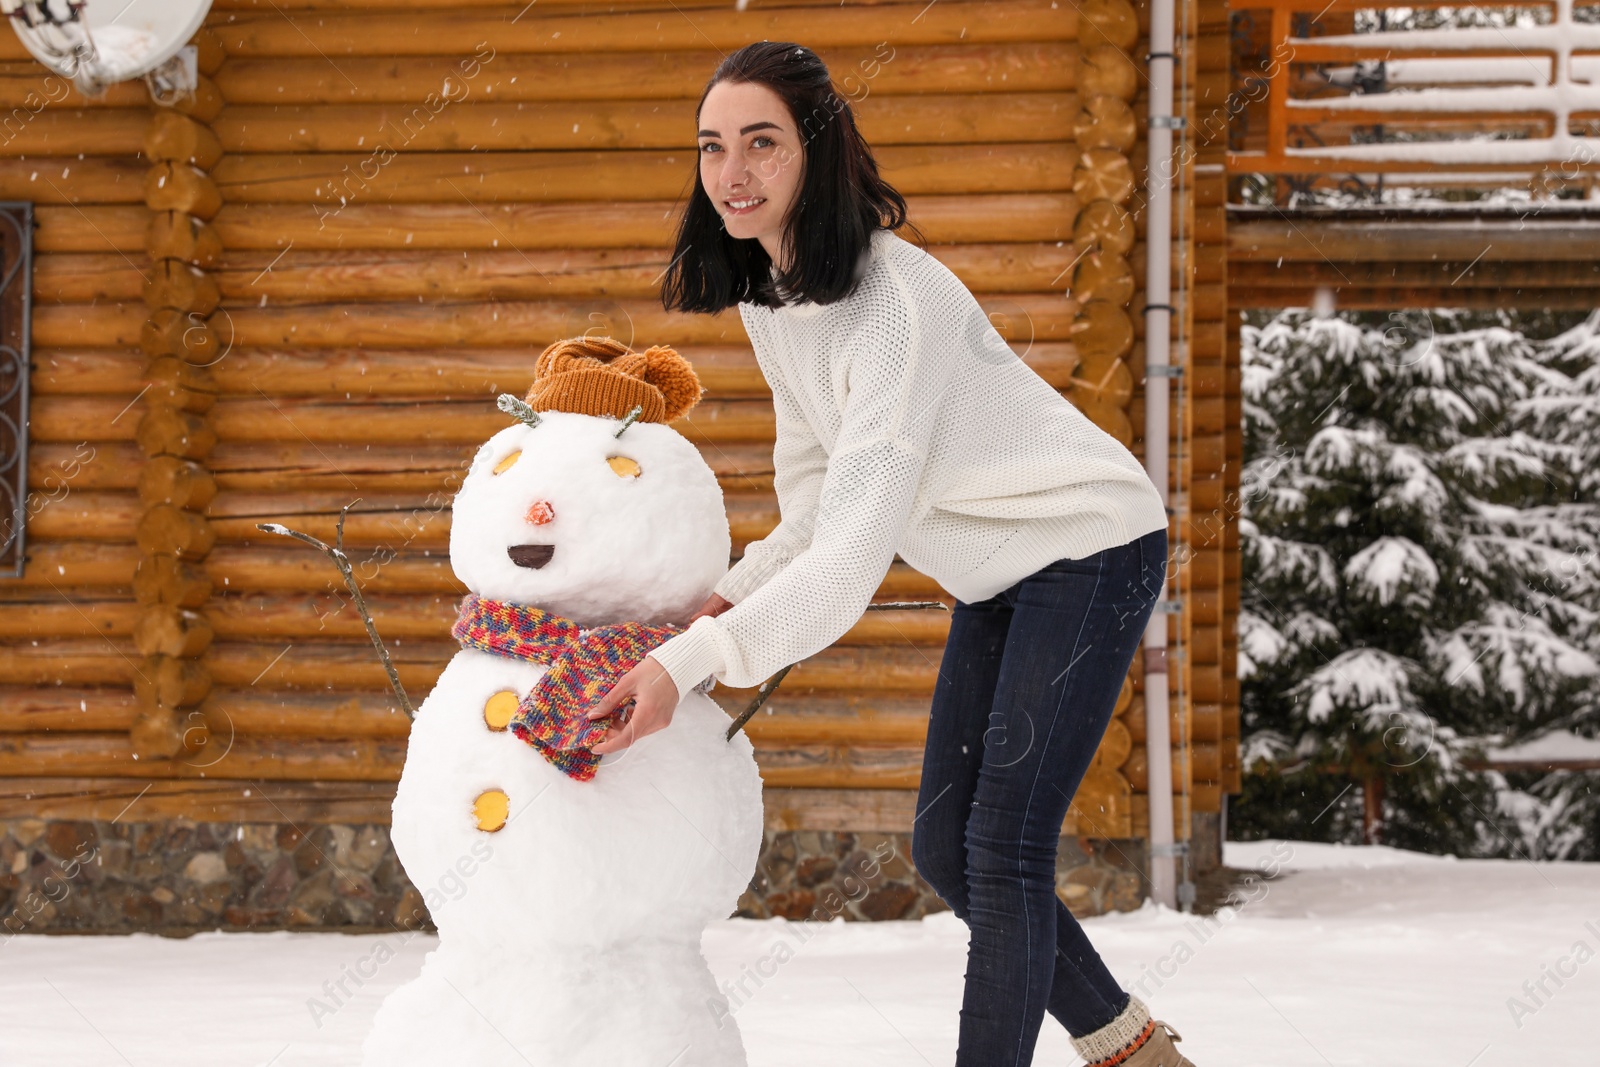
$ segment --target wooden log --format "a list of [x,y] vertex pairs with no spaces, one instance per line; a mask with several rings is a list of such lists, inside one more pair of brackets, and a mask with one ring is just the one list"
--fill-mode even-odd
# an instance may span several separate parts
[[389,782],[275,782],[265,789],[260,781],[171,780],[112,777],[17,777],[0,779],[0,818],[80,819],[134,823],[189,819],[197,822],[335,824],[388,824],[395,786]]
[[[205,778],[246,780],[397,781],[404,757],[404,743],[392,741],[352,740],[327,742],[236,739],[220,759],[209,753],[181,758],[134,758],[135,748],[128,734],[83,734],[65,735],[0,735],[0,777],[49,775],[62,777],[119,776],[158,779]],[[227,742],[226,734],[214,739],[219,747]]]
[[[1190,770],[1186,776],[1182,749],[1174,748],[1172,759],[1173,789],[1181,789],[1187,776],[1192,781],[1213,781],[1221,779],[1221,748],[1216,742],[1194,742],[1189,746],[1188,755]],[[1120,769],[1137,791],[1148,791],[1149,780],[1148,773],[1147,750],[1142,746],[1134,746]]]
[[129,637],[142,609],[130,600],[90,599],[84,592],[59,587],[43,595],[49,598],[32,601],[9,601],[0,613],[0,639],[42,640],[59,637],[74,638],[88,636],[109,639]]
[[[478,401],[421,401],[405,406],[355,404],[317,399],[221,399],[210,414],[210,423],[221,440],[233,442],[311,441],[316,443],[349,440],[353,427],[360,426],[360,438],[373,444],[450,443],[475,447],[507,425],[507,418],[487,396]],[[771,404],[748,400],[702,401],[692,412],[672,425],[694,443],[773,440]],[[194,425],[187,440],[199,440],[204,424]]]
[[[291,548],[279,549],[257,543],[244,546],[221,545],[208,554],[202,565],[217,591],[319,593],[328,589],[329,576],[327,563],[313,554]],[[436,594],[457,599],[467,591],[451,570],[447,556],[436,552],[426,556],[417,545],[400,552],[364,554],[351,545],[352,565],[366,595]],[[874,596],[878,600],[932,599],[948,595],[931,579],[899,561],[893,563]],[[125,554],[104,565],[107,580],[120,575],[120,584],[126,585],[126,572],[116,568],[129,565]],[[54,552],[42,568],[54,573],[51,561],[64,557]],[[64,574],[73,574],[70,561]],[[99,549],[112,546],[84,546]]]
[[[462,65],[466,58],[447,55],[414,56],[399,64],[389,57],[350,56],[339,60],[337,71],[320,56],[263,58],[236,54],[215,77],[230,107],[348,103],[415,103],[443,89],[447,77],[463,83],[449,94],[458,102],[490,100],[512,102],[631,100],[695,100],[720,56],[708,49],[643,53],[620,65],[606,53],[530,55],[500,53],[468,79]],[[895,42],[892,53],[879,44],[817,48],[844,93],[856,97],[864,85],[875,96],[918,94],[932,84],[954,92],[982,92],[1000,86],[1017,93],[1072,90],[1077,58],[1077,41],[1019,41],[995,44],[911,45]]]
[[[727,311],[714,316],[663,312],[658,301],[602,301],[552,300],[431,305],[403,304],[346,305],[338,308],[223,307],[233,347],[344,348],[369,345],[387,348],[417,348],[524,345],[542,347],[556,339],[582,331],[583,323],[594,314],[632,325],[632,337],[679,348],[705,344],[725,344],[742,339],[742,323]],[[1076,300],[1053,293],[1013,293],[995,296],[979,294],[978,301],[993,322],[996,316],[1014,316],[1028,323],[1034,342],[1077,340],[1072,331],[1082,312]],[[1021,339],[1008,335],[1014,345]]]
[[1134,170],[1127,155],[1112,149],[1098,148],[1084,151],[1079,157],[1073,174],[1072,189],[1083,201],[1104,199],[1126,206],[1134,192]]
[[[929,685],[936,674],[944,635],[929,622],[916,633],[880,627],[873,617],[894,612],[871,612],[841,637],[830,653],[819,653],[795,668],[786,684],[845,690],[856,684],[869,691],[889,690],[901,685]],[[218,638],[237,641],[360,639],[367,634],[336,573],[333,581],[311,595],[242,592],[213,597],[202,607]],[[446,639],[455,618],[460,594],[368,595],[362,594],[384,640]],[[852,670],[864,676],[853,680],[839,673]],[[944,616],[934,609],[920,614]]]
[[[287,306],[343,301],[416,301],[420,295],[433,299],[516,300],[564,297],[652,300],[672,257],[668,249],[637,249],[462,251],[449,255],[419,255],[414,249],[387,254],[371,250],[309,250],[228,252],[215,273],[224,300]],[[1052,289],[1077,260],[1080,288],[1087,283],[1084,261],[1111,279],[1118,267],[1132,278],[1125,260],[1084,259],[1074,244],[1036,241],[928,246],[927,250],[975,293],[1033,293]],[[177,302],[198,299],[186,292],[166,294],[171,307],[192,307],[204,316],[211,308]],[[127,273],[126,265],[97,256],[98,265]]]
[[23,160],[0,158],[0,198],[56,205],[101,204],[140,204],[145,202],[144,182],[148,164],[136,158],[119,156],[77,158],[75,154],[70,158],[35,157]]
[[101,449],[89,442],[80,442],[75,446],[45,445],[29,456],[28,473],[28,496],[25,509],[30,528],[30,540],[38,539],[43,529],[36,520],[38,513],[66,502],[71,494],[115,484],[122,479],[102,476],[111,461],[101,455]]
[[1133,378],[1126,361],[1120,357],[1100,350],[1082,358],[1069,382],[1073,401],[1081,406],[1088,404],[1101,404],[1120,409],[1128,406],[1133,394]]
[[142,552],[152,556],[165,555],[196,559],[202,558],[216,541],[216,535],[204,515],[162,503],[151,508],[142,515],[137,526],[137,543]]
[[1113,255],[1124,255],[1134,246],[1136,234],[1132,215],[1122,206],[1110,200],[1096,200],[1085,203],[1074,224],[1073,239],[1082,248],[1093,246]]
[[69,157],[75,159],[90,157],[135,157],[140,151],[148,116],[139,110],[123,107],[74,107],[50,106],[41,96],[38,101],[46,105],[35,112],[23,107],[15,107],[7,111],[4,127],[6,154],[27,158]]
[[[1189,737],[1195,741],[1218,741],[1223,735],[1223,705],[1219,702],[1205,703],[1191,703],[1188,709],[1189,721]],[[1124,718],[1135,746],[1142,746],[1146,740],[1145,708],[1143,696],[1135,697]],[[1183,732],[1179,708],[1175,702],[1169,708],[1169,737],[1182,738]]]
[[0,734],[21,734],[55,732],[126,732],[130,727],[135,713],[135,701],[130,689],[47,686],[36,688],[22,688],[30,684],[38,685],[33,678],[38,672],[33,661],[49,661],[37,655],[38,647],[0,646],[0,675],[7,683],[0,686]]
[[1126,724],[1114,718],[1109,723],[1106,731],[1097,747],[1092,766],[1103,770],[1108,769],[1115,770],[1120,768],[1128,759],[1133,749],[1133,743]]
[[1133,7],[1125,0],[1086,0],[1078,8],[1079,22],[1078,39],[1095,41],[1102,40],[1121,49],[1132,49],[1140,38],[1140,20]]
[[47,395],[31,399],[29,417],[30,443],[65,445],[68,451],[85,444],[97,454],[103,442],[132,441],[136,437],[137,422],[132,413],[134,395],[123,397],[90,397]]
[[1216,814],[1221,811],[1223,790],[1220,783],[1208,781],[1198,781],[1192,784],[1191,793],[1191,801],[1194,811],[1198,813]]
[[212,690],[212,678],[205,664],[199,659],[156,656],[147,660],[144,670],[133,681],[135,695],[143,706],[161,705],[171,708],[189,708],[201,703]]
[[[668,199],[614,202],[600,218],[588,202],[473,204],[453,200],[435,203],[348,203],[337,214],[309,212],[304,204],[225,204],[211,223],[229,250],[299,248],[303,249],[496,250],[509,246],[528,252],[578,248],[672,248],[674,215],[682,209],[675,195]],[[906,196],[910,217],[930,242],[947,243],[1071,239],[1079,202],[1069,191],[1021,192],[1003,191],[963,195],[915,194]],[[67,235],[52,235],[54,247],[71,250]],[[103,222],[117,234],[118,217],[105,217]],[[126,209],[100,208],[95,218]],[[42,212],[71,210],[45,207]]]
[[1087,43],[1081,47],[1076,75],[1079,98],[1087,100],[1099,95],[1108,95],[1127,101],[1134,100],[1143,82],[1143,71],[1126,51],[1108,43]]
[[99,587],[102,594],[107,587],[123,590],[128,588],[139,554],[132,544],[85,542],[40,542],[30,537],[23,577],[7,582],[14,588],[49,589],[51,584],[65,588]]
[[[304,395],[314,386],[315,391],[357,397],[424,396],[433,398],[484,397],[508,391],[523,395],[532,379],[532,362],[527,349],[449,348],[427,352],[404,349],[358,348],[309,351],[291,348],[238,348],[212,368],[220,388],[233,393],[254,394],[255,389],[273,397]],[[703,386],[714,396],[763,398],[771,394],[748,345],[694,346],[680,352],[691,361]],[[63,367],[61,373],[76,373],[76,367]]]
[[143,298],[147,306],[153,310],[171,309],[187,318],[191,314],[205,317],[215,310],[220,300],[220,291],[217,280],[211,273],[182,261],[168,258],[159,260],[150,272],[144,289]]
[[1125,258],[1114,254],[1089,253],[1076,262],[1069,291],[1078,299],[1084,301],[1103,301],[1115,305],[1126,305],[1132,301],[1136,289],[1131,266]]
[[1139,129],[1133,110],[1124,100],[1109,94],[1100,94],[1081,99],[1082,108],[1074,125],[1073,139],[1080,148],[1087,149],[1103,148],[1125,153],[1131,149],[1138,137]]
[[69,491],[62,495],[44,501],[28,519],[29,539],[44,541],[63,541],[74,540],[112,542],[128,542],[134,539],[137,521],[143,510],[132,493]]
[[197,84],[192,92],[175,100],[169,105],[174,110],[191,117],[202,124],[211,124],[224,109],[225,101],[217,85],[208,77],[203,74],[197,80]]
[[35,209],[36,230],[34,242],[36,254],[121,251],[134,258],[145,249],[144,236],[151,215],[141,202],[108,206],[89,204],[39,204]]
[[151,167],[144,184],[144,202],[153,211],[179,211],[204,220],[213,218],[221,204],[221,195],[216,183],[207,173],[187,164],[167,162],[159,162]]
[[184,313],[172,308],[159,308],[150,313],[140,328],[138,342],[140,349],[153,358],[171,356],[200,367],[212,367],[226,355],[234,339],[230,318],[225,311],[222,317],[228,326],[226,338],[219,336],[207,319],[194,313]]
[[[148,108],[149,98],[143,85],[124,82],[109,86],[102,96],[94,98],[86,97],[66,78],[42,66],[17,40],[11,43],[12,50],[17,53],[15,59],[0,62],[0,108],[8,112],[19,108],[35,118],[49,109],[64,108],[85,110],[142,111]],[[20,116],[13,116],[15,122],[28,121]]]
[[201,171],[208,171],[222,155],[223,147],[217,133],[209,126],[188,115],[169,109],[157,108],[151,118],[144,136],[143,150],[150,160],[187,164]]
[[118,349],[71,348],[38,350],[33,351],[33,371],[30,381],[30,391],[34,397],[50,395],[110,395],[133,396],[143,386],[147,364],[140,354]]
[[148,314],[141,302],[94,305],[64,305],[38,304],[33,309],[33,342],[41,348],[131,346],[137,343],[140,329]]
[[215,387],[210,378],[208,368],[198,367],[172,356],[162,356],[151,360],[145,371],[146,390],[141,398],[152,407],[174,408],[195,414],[205,414],[215,403]]
[[169,759],[180,756],[186,756],[202,748],[208,739],[205,724],[190,714],[176,709],[140,702],[129,731],[129,743],[132,751],[131,758],[148,761]]
[[[271,397],[302,396],[311,391],[360,397],[423,396],[436,399],[491,396],[503,391],[522,393],[531,379],[531,364],[526,349],[461,349],[424,352],[406,349],[238,349],[209,369],[216,390],[253,395],[257,389]],[[769,398],[770,392],[749,346],[715,345],[680,348],[713,399]],[[50,354],[52,373],[45,391],[119,391],[130,378],[117,354],[86,351]],[[1071,343],[1038,341],[1012,345],[1024,361],[1056,389],[1071,388],[1078,363],[1077,349]]]
[[203,510],[216,495],[217,487],[215,481],[206,469],[197,463],[174,456],[162,455],[153,457],[146,463],[140,473],[138,489],[140,500],[148,506],[166,504],[178,509]]
[[1080,317],[1069,330],[1082,360],[1097,356],[1123,357],[1131,350],[1133,342],[1133,324],[1124,307],[1102,300],[1090,300],[1079,307]]
[[165,656],[181,658],[192,658],[202,653],[211,642],[213,635],[212,626],[207,616],[194,611],[167,605],[153,605],[144,609],[133,629],[134,644],[146,657]]
[[[354,442],[309,442],[221,443],[206,462],[223,491],[271,493],[299,490],[305,491],[350,490],[354,494],[406,493],[425,500],[431,492],[454,493],[476,448],[466,445],[361,445]],[[720,442],[702,447],[700,452],[727,492],[772,492],[771,446],[758,443]]]
[[917,818],[917,792],[909,789],[832,789],[776,788],[768,786],[763,789],[764,818],[767,829],[778,831],[817,830],[840,832],[912,832]]
[[916,4],[888,4],[840,8],[823,21],[805,7],[770,9],[755,26],[749,17],[727,9],[698,12],[696,19],[663,19],[653,11],[612,13],[603,19],[562,13],[506,21],[498,12],[417,10],[402,20],[375,20],[365,13],[340,11],[318,14],[316,43],[281,13],[244,14],[211,25],[229,56],[391,56],[444,55],[476,58],[481,65],[491,64],[498,55],[608,52],[645,53],[712,48],[724,52],[745,45],[755,32],[772,40],[803,40],[818,49],[865,45],[882,39],[885,26],[894,27],[893,44],[918,45],[1052,40],[1065,42],[1079,37],[1076,9],[1035,0],[991,0],[985,3],[946,3],[927,10]]
[[150,408],[141,416],[137,428],[137,439],[140,446],[148,456],[168,455],[192,460],[203,459],[216,443],[217,435],[205,417],[193,413],[170,408]]
[[920,779],[921,746],[861,745],[785,745],[770,748],[757,746],[755,756],[765,785],[795,788],[916,788]]
[[212,266],[221,256],[222,245],[215,228],[205,221],[182,211],[152,212],[145,238],[145,249],[152,260],[171,258],[202,267]]
[[[340,700],[361,696],[389,707],[394,705],[384,670],[370,643],[313,638],[305,641],[282,639],[282,643],[264,640],[218,641],[208,649],[205,660],[217,686],[273,700],[273,707],[303,699]],[[392,639],[383,634],[402,684],[409,693],[427,695],[459,647],[448,638]]]
[[132,586],[137,602],[150,607],[158,604],[191,609],[199,608],[207,601],[214,587],[214,580],[205,565],[169,554],[148,554],[140,557],[132,578]]
[[135,301],[141,299],[142,287],[148,272],[147,264],[124,253],[61,253],[36,256],[33,277],[34,300],[40,305]]
[[[280,152],[363,152],[384,148],[394,152],[539,151],[681,149],[693,129],[695,100],[650,98],[545,102],[450,102],[435,94],[402,103],[230,106],[220,115],[215,128],[223,151],[240,154]],[[1020,143],[1070,140],[1078,102],[1074,94],[1012,92],[997,97],[993,92],[909,95],[871,94],[854,104],[858,127],[876,152],[889,145],[987,142]],[[1103,96],[1126,112],[1127,134],[1134,132],[1132,113],[1123,102]],[[454,99],[465,100],[465,82]]]
[[246,739],[293,738],[326,740],[358,738],[404,742],[409,735],[411,721],[387,691],[327,693],[286,693],[254,688],[213,690],[205,703],[205,713],[214,733]]
[[1082,780],[1069,805],[1067,820],[1072,832],[1080,836],[1115,838],[1132,836],[1133,793],[1127,781],[1115,771],[1091,767]]
[[[318,205],[319,220],[335,215],[340,207],[369,198],[391,203],[462,202],[480,204],[525,201],[671,200],[681,194],[685,180],[694,173],[693,150],[630,149],[514,152],[387,152],[377,149],[369,153],[261,154],[222,156],[207,180],[187,167],[173,178],[184,185],[146,202],[155,210],[180,209],[210,220],[216,202],[205,187],[213,182],[228,189],[228,201],[240,204],[289,203]],[[1017,144],[958,144],[890,145],[874,151],[884,177],[906,195],[1009,192],[1019,189],[1060,192],[1075,189],[1071,179],[1081,153],[1069,141]],[[1113,153],[1127,174],[1119,186],[1123,203],[1132,190],[1132,172],[1126,157]],[[1108,166],[1098,171],[1106,182],[1123,173]],[[153,179],[148,193],[163,192]],[[0,190],[9,183],[0,169]]]

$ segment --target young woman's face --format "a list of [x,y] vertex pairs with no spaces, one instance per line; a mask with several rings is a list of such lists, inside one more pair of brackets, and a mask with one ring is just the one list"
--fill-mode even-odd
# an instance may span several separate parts
[[779,255],[783,219],[801,184],[804,151],[783,99],[764,85],[723,81],[711,88],[702,105],[698,135],[700,182],[733,238],[760,240],[773,262],[786,265],[786,253]]

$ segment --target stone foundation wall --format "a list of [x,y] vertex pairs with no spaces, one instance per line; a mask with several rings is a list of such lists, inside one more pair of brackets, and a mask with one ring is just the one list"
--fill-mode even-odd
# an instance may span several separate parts
[[[0,822],[0,942],[19,933],[151,931],[179,935],[205,930],[323,929],[352,932],[431,928],[424,895],[410,883],[394,854],[386,825],[315,825],[164,822],[50,821],[26,819]],[[947,908],[912,866],[909,833],[768,831],[756,874],[735,912],[736,916],[863,920],[915,919]],[[1138,908],[1146,894],[1143,841],[1086,841],[1063,837],[1058,851],[1056,892],[1079,917]]]

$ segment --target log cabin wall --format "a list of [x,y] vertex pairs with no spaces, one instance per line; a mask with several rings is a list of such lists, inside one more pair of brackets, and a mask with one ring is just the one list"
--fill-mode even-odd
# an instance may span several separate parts
[[[201,92],[176,109],[155,106],[137,81],[90,102],[47,77],[10,35],[0,33],[0,86],[9,107],[54,92],[0,151],[0,197],[37,203],[31,481],[71,468],[70,490],[31,517],[26,575],[7,584],[0,677],[0,860],[36,846],[58,860],[83,847],[177,857],[145,871],[122,911],[145,925],[387,924],[408,913],[403,878],[380,843],[408,729],[333,567],[315,551],[255,529],[271,520],[332,540],[345,507],[344,542],[407,689],[420,701],[455,649],[447,634],[462,588],[448,566],[449,501],[476,446],[506,423],[492,398],[526,389],[535,355],[553,339],[598,329],[633,345],[671,344],[693,360],[709,395],[678,428],[698,445],[724,487],[736,553],[775,524],[770,400],[737,316],[665,315],[656,294],[694,167],[693,104],[722,54],[758,38],[800,40],[822,55],[933,252],[966,282],[1025,361],[1138,454],[1143,454],[1143,167],[1148,9],[1118,0],[914,4],[822,2],[539,4],[218,0],[199,36]],[[819,886],[881,838],[899,849],[872,897],[844,908],[853,917],[902,917],[943,907],[910,868],[909,843],[927,709],[948,622],[943,612],[873,611],[834,646],[797,666],[750,728],[767,788],[768,851],[741,913],[809,915]],[[1194,290],[1195,368],[1173,427],[1175,568],[1174,781],[1180,832],[1219,806],[1238,732],[1228,582],[1237,583],[1236,541],[1183,522],[1183,481],[1217,486],[1237,441],[1236,374],[1227,369],[1206,249],[1221,244],[1220,221],[1183,206],[1188,253],[1174,252],[1174,285]],[[1147,811],[1139,657],[1112,724],[1064,826],[1062,896],[1079,912],[1137,906]],[[323,857],[355,888],[284,910],[287,880],[316,875]],[[949,598],[929,579],[896,560],[878,598]],[[751,694],[721,688],[713,695],[735,709]]]

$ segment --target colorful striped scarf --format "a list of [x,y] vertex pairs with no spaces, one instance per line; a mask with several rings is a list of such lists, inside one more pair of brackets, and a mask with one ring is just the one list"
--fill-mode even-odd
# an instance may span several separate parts
[[574,621],[533,606],[508,603],[468,594],[461,602],[452,635],[462,647],[550,666],[531,691],[522,697],[508,727],[560,770],[580,782],[592,779],[600,759],[589,747],[605,738],[604,728],[634,703],[631,699],[605,719],[590,721],[584,715],[626,672],[639,663],[649,651],[684,628],[670,625],[654,626],[636,622],[609,624],[585,630]]

